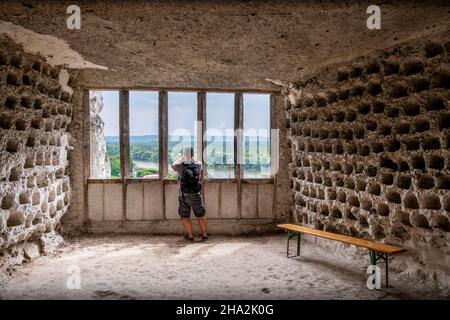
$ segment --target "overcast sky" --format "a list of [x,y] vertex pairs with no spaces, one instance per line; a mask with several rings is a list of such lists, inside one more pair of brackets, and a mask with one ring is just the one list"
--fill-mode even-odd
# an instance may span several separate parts
[[[130,136],[158,135],[158,92],[152,91],[130,91]],[[195,123],[197,116],[197,92],[168,92],[168,101],[169,135],[174,135],[195,134]],[[225,135],[227,129],[233,129],[234,117],[234,95],[230,93],[207,93],[207,129],[210,135]],[[261,129],[270,129],[269,94],[244,94],[244,130],[250,135],[256,135]],[[104,108],[100,114],[105,124],[104,131],[106,136],[119,136],[119,91],[103,91]],[[266,132],[260,135],[268,136]]]

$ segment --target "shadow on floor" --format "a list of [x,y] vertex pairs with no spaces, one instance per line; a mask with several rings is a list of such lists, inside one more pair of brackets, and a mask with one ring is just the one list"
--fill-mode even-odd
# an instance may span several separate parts
[[[356,271],[359,267],[355,266],[354,270],[347,264],[338,265],[334,262],[332,263],[328,261],[324,260],[316,259],[304,255],[295,257],[288,258],[299,263],[312,265],[310,266],[314,267],[318,267],[328,269],[328,272],[344,280],[348,280],[348,283],[352,282],[356,278],[360,278],[362,286],[365,286],[367,279],[365,272],[365,267],[362,268],[363,271]],[[406,293],[395,288],[395,284],[396,283],[392,284],[392,273],[389,278],[390,282],[388,288],[385,287],[384,276],[384,269],[382,269],[382,281],[381,288],[376,291],[380,293],[382,292],[384,294],[378,299],[401,299],[405,300],[414,299],[413,297]]]

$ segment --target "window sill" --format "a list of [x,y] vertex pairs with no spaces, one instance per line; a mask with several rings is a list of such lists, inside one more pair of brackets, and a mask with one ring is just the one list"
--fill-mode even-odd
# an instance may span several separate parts
[[[150,183],[155,182],[159,182],[163,181],[164,183],[173,184],[177,184],[179,180],[175,179],[171,179],[163,178],[165,179],[157,178],[138,178],[116,179],[118,178],[110,179],[93,179],[91,178],[87,180],[88,184],[108,184],[123,183],[127,184],[148,182]],[[245,179],[241,179],[241,183],[246,184],[273,184],[275,179],[271,178],[253,178],[251,179],[247,178]],[[206,178],[202,181],[210,183],[237,183],[237,179],[233,178]]]

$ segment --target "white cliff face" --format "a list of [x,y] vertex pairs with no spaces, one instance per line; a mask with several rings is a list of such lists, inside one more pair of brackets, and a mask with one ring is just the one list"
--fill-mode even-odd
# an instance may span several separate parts
[[102,93],[98,91],[91,91],[90,96],[90,102],[91,146],[92,153],[91,172],[91,177],[96,178],[111,178],[111,172],[110,161],[107,153],[106,142],[104,135],[104,123],[100,115],[104,106]]

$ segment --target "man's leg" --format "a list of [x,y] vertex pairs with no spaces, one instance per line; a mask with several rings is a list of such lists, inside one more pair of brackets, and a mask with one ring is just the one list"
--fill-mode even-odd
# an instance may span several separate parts
[[191,224],[190,216],[191,208],[189,204],[185,202],[185,197],[181,195],[180,197],[179,195],[179,214],[182,219],[183,225],[186,233],[189,240],[193,239],[192,222]]
[[204,216],[202,216],[198,218],[199,224],[202,234],[202,236],[207,237],[207,228],[206,217]]
[[184,227],[184,228],[189,238],[193,238],[192,224],[190,218],[184,218],[182,219]]
[[205,209],[202,196],[201,193],[199,193],[191,195],[190,199],[190,203],[194,211],[195,216],[198,218],[199,225],[201,230],[202,236],[205,240],[207,237],[207,226],[205,214]]

